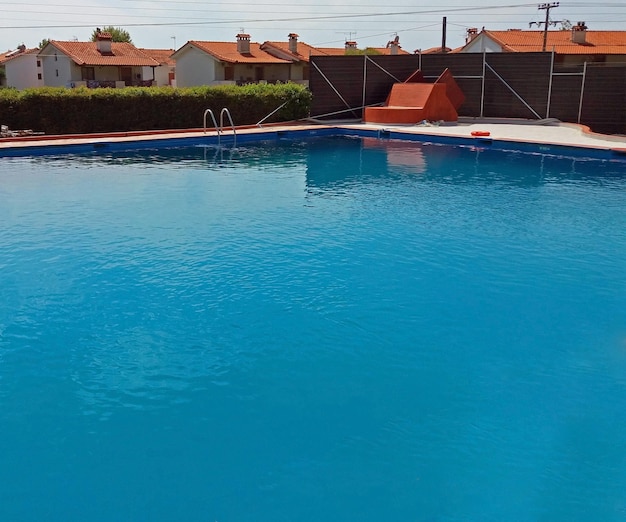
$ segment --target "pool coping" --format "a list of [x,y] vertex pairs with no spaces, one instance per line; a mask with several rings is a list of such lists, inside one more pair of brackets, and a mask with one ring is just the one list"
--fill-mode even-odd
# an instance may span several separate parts
[[385,139],[396,139],[453,145],[460,145],[503,150],[607,159],[626,161],[626,136],[598,134],[583,125],[565,123],[555,120],[479,119],[461,119],[457,122],[423,122],[417,125],[369,124],[358,121],[340,121],[330,122],[310,120],[253,126],[243,126],[225,130],[219,133],[214,129],[171,129],[148,131],[135,131],[70,135],[40,135],[0,138],[0,158],[51,154],[92,152],[101,149],[129,149],[179,146],[184,145],[232,145],[238,142],[249,142],[280,138],[292,138],[313,136],[352,135]]

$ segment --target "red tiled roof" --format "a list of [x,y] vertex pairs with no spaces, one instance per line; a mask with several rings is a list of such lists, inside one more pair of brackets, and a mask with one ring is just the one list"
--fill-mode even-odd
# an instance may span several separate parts
[[219,60],[230,63],[284,64],[289,62],[290,60],[281,59],[274,56],[261,49],[261,45],[253,42],[249,43],[250,53],[240,53],[237,49],[237,42],[223,42],[201,41],[189,41],[187,45],[194,46]]
[[122,42],[111,42],[111,55],[104,55],[99,52],[97,48],[97,42],[87,42],[59,41],[53,40],[49,43],[66,55],[78,65],[83,66],[158,66],[159,62],[147,55],[130,43]]
[[[379,52],[384,55],[391,55],[391,47],[382,47],[376,48],[368,47],[368,49],[373,49]],[[399,47],[397,55],[405,55],[412,54],[407,51]]]
[[40,50],[37,48],[33,48],[31,49],[27,49],[23,51],[19,51],[19,49],[14,51],[9,51],[0,54],[0,65],[4,65],[5,63],[18,57],[30,54],[37,54]]
[[338,56],[342,56],[346,54],[346,50],[345,47],[340,47],[336,48],[315,48],[316,52],[312,54],[317,55]]
[[260,48],[268,52],[276,51],[291,60],[308,62],[311,55],[324,55],[333,54],[333,51],[341,51],[341,54],[345,53],[343,49],[337,49],[317,48],[303,42],[297,42],[297,52],[295,53],[291,52],[289,42],[272,41],[267,41],[262,44]]
[[[435,54],[440,53],[442,52],[442,48],[440,45],[439,47],[435,47],[424,50],[421,51],[421,54]],[[459,52],[462,48],[463,47],[454,48],[454,49],[446,47],[446,54],[455,53]],[[418,52],[417,50],[416,53]]]
[[175,51],[171,49],[153,49],[139,48],[139,50],[156,61],[162,65],[175,66],[175,60],[172,59],[171,56]]
[[[576,43],[572,41],[572,31],[548,31],[546,48],[549,52],[553,49],[557,54],[626,54],[626,31],[593,31],[587,30],[585,36],[585,43]],[[511,52],[542,52],[544,31],[511,30],[505,31],[496,31],[484,30],[483,33],[501,45],[504,51]]]

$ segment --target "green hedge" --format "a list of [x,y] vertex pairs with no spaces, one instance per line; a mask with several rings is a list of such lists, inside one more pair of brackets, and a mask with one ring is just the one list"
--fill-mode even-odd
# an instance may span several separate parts
[[[218,121],[222,108],[228,108],[235,126],[256,124],[286,102],[285,106],[268,119],[265,123],[302,119],[308,116],[312,97],[308,88],[292,83],[280,84],[251,84],[242,86],[228,85],[212,87],[199,87],[174,89],[169,87],[133,88],[114,89],[108,88],[89,89],[84,87],[73,89],[47,87],[21,90],[9,89],[0,89],[0,123],[14,130],[28,129],[49,134],[63,134],[195,128],[202,127],[204,110],[211,109]],[[206,126],[213,127],[210,117]]]

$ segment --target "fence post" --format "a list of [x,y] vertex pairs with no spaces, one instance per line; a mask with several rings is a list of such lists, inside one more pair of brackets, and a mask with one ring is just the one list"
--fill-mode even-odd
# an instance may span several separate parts
[[480,113],[480,118],[484,118],[484,108],[485,86],[486,63],[486,51],[487,50],[483,49],[483,53],[482,74],[481,92]]
[[366,92],[367,70],[367,56],[368,55],[364,54],[363,78],[362,105],[364,108],[366,104]]
[[548,92],[547,105],[546,114],[546,118],[549,118],[551,101],[551,97],[553,82],[554,69],[555,53],[554,46],[553,46],[551,54],[550,74]]
[[581,90],[580,95],[579,106],[577,122],[579,125],[581,122],[581,116],[583,103],[584,93],[585,84],[587,68],[587,61],[585,61],[583,67],[583,75],[581,85]]

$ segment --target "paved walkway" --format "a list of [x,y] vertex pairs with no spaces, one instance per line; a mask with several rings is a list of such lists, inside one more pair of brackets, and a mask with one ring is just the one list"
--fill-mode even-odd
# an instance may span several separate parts
[[[255,127],[245,127],[237,128],[237,134],[258,134],[286,130],[332,128],[371,130],[384,129],[402,133],[464,138],[472,138],[472,132],[478,131],[484,133],[488,132],[491,139],[496,140],[526,143],[559,145],[607,150],[616,149],[626,149],[626,136],[606,135],[591,133],[584,127],[573,124],[561,123],[555,120],[547,120],[536,122],[525,120],[461,120],[457,123],[402,125],[391,125],[338,122],[328,123],[324,122],[265,126],[261,128]],[[205,132],[201,129],[149,132],[128,132],[101,134],[53,136],[35,136],[0,139],[0,151],[4,148],[39,147],[49,145],[61,146],[66,145],[172,139],[179,138],[196,138],[204,136],[216,136],[215,130]],[[229,135],[228,129],[223,135]]]
[[525,120],[485,120],[481,121],[462,119],[457,123],[402,125],[375,125],[371,124],[349,125],[341,125],[345,127],[356,127],[366,129],[378,128],[413,134],[431,135],[464,138],[472,138],[472,132],[489,132],[489,137],[494,140],[528,143],[561,145],[586,148],[607,149],[626,148],[626,136],[606,135],[592,133],[585,127],[579,125],[563,123],[556,120],[544,120],[540,122],[536,122]]

